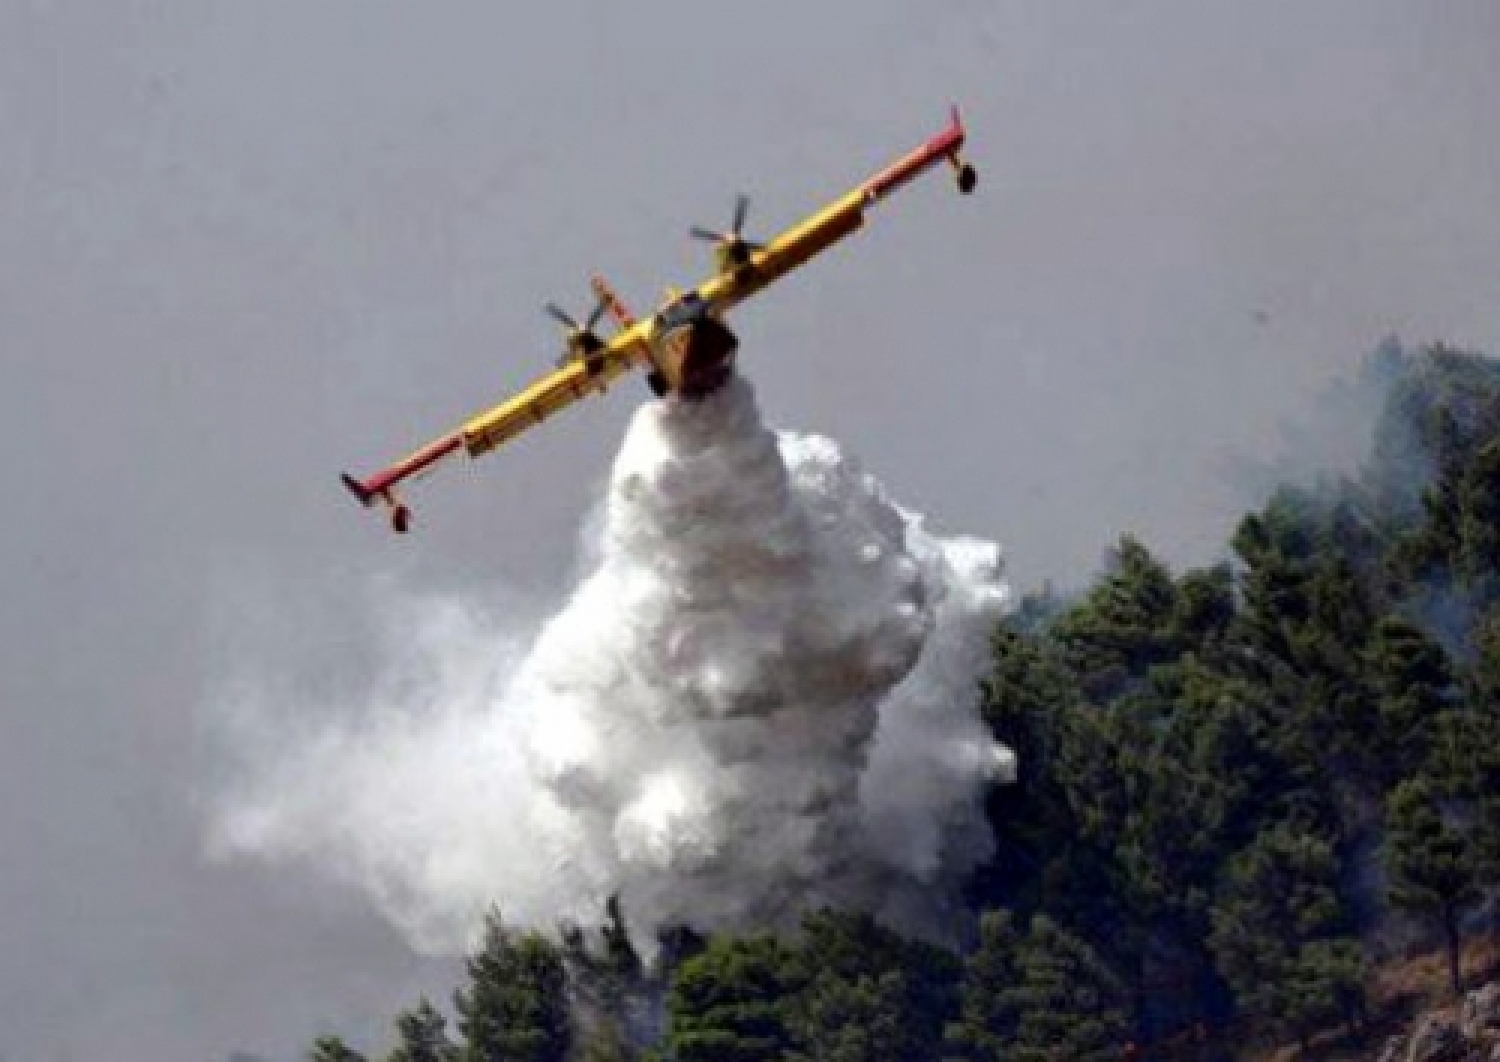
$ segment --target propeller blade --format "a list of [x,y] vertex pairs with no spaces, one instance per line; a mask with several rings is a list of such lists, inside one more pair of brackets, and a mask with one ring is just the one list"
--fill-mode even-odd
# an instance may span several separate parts
[[723,240],[723,234],[711,231],[699,226],[693,226],[689,231],[692,237],[704,241],[717,243]]
[[732,235],[738,236],[742,230],[748,213],[749,203],[749,197],[742,193],[737,196],[731,230]]
[[585,331],[592,332],[601,320],[608,306],[608,300],[604,298],[600,298],[586,320]]
[[579,328],[575,320],[554,303],[548,302],[545,307],[545,312],[565,327],[575,331]]

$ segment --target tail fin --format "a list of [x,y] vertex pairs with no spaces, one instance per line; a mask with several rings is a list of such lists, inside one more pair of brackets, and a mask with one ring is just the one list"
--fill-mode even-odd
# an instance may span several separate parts
[[617,294],[611,285],[600,275],[594,275],[591,279],[591,285],[596,295],[606,306],[620,328],[627,329],[636,324],[636,319]]

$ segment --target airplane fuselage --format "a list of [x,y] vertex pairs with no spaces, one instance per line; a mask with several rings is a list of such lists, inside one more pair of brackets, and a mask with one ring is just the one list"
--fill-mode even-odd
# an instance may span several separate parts
[[657,395],[674,394],[690,399],[703,397],[724,385],[730,377],[738,344],[737,337],[710,309],[708,304],[694,292],[689,292],[670,304],[652,318],[652,332],[649,340],[653,369],[647,381]]

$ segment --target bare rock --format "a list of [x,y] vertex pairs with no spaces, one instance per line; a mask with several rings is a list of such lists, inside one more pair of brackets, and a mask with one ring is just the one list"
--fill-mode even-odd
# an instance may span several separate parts
[[1419,1022],[1412,1034],[1406,1056],[1406,1062],[1471,1062],[1475,1054],[1456,1022],[1451,1018],[1438,1014],[1427,1014]]
[[1405,1035],[1395,1035],[1387,1038],[1384,1044],[1376,1058],[1376,1062],[1404,1062],[1405,1057],[1406,1039]]
[[1463,1035],[1471,1041],[1486,1042],[1500,1034],[1500,983],[1492,982],[1466,994],[1461,1010],[1460,1027]]

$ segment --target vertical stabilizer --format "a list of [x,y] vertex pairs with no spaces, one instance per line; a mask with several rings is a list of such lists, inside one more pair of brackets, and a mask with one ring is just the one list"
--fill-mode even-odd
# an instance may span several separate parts
[[603,302],[611,315],[621,329],[628,329],[636,323],[635,317],[625,305],[611,285],[601,275],[594,275],[591,280],[592,287],[599,300]]

